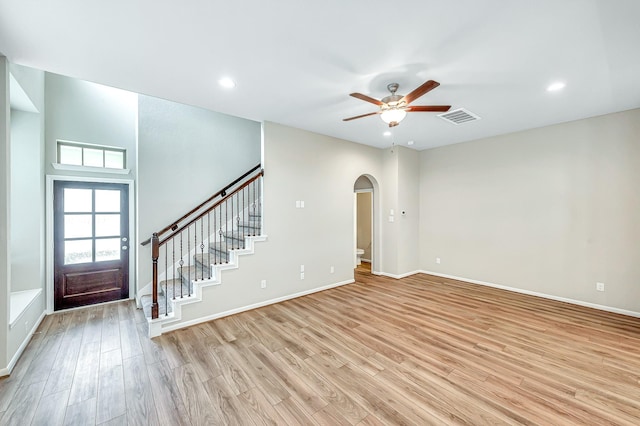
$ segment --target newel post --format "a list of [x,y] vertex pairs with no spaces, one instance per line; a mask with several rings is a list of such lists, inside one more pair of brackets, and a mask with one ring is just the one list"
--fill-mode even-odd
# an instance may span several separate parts
[[158,234],[154,233],[151,239],[152,247],[152,294],[151,317],[153,319],[157,319],[159,315],[158,308],[158,269],[159,247],[159,241]]

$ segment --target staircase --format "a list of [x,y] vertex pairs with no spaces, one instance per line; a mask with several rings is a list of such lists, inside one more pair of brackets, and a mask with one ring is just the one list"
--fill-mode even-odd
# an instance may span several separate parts
[[202,288],[209,286],[222,284],[222,271],[237,268],[240,256],[254,253],[254,242],[267,240],[262,233],[261,196],[263,170],[258,165],[231,183],[185,215],[154,234],[143,245],[151,243],[152,253],[152,282],[145,288],[147,293],[139,297],[139,302],[149,322],[149,337],[160,335],[163,329],[169,325],[175,326],[182,318],[182,305],[202,302]]
[[[253,242],[266,239],[261,233],[262,216],[258,213],[250,213],[248,221],[238,223],[237,229],[222,233],[222,238],[208,245],[208,251],[198,253],[193,255],[191,264],[186,263],[176,268],[177,272],[177,277],[159,281],[158,286],[158,298],[159,318],[165,317],[164,320],[176,320],[175,316],[169,316],[174,310],[174,304],[186,301],[193,303],[192,296],[196,293],[195,286],[219,285],[222,281],[218,279],[222,270],[237,268],[237,256],[253,253]],[[141,299],[142,308],[147,318],[151,319],[152,295],[143,295]],[[248,245],[246,239],[250,240]]]

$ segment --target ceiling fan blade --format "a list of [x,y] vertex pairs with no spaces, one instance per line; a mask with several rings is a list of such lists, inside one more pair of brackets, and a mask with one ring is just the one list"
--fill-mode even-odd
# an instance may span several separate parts
[[376,105],[381,106],[383,103],[380,101],[363,94],[359,93],[351,93],[350,96],[372,103]]
[[405,104],[409,104],[416,99],[422,96],[428,92],[434,89],[440,85],[437,81],[429,80],[414,90],[402,99],[407,103]]
[[446,112],[450,110],[451,106],[449,105],[442,105],[440,106],[411,106],[407,107],[406,111],[411,112]]
[[343,121],[349,121],[373,115],[380,114],[380,111],[375,111],[377,112],[374,112],[357,116],[352,117],[343,119]]

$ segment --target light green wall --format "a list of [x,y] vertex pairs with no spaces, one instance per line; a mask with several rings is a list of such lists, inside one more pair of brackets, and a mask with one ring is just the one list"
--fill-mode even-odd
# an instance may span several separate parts
[[[137,153],[136,145],[137,107],[137,94],[85,81],[46,72],[45,88],[46,114],[46,173],[51,175],[86,176],[87,172],[79,172],[54,169],[51,164],[56,162],[57,139],[90,144],[123,148],[127,150],[127,168],[131,169],[131,175],[120,175],[115,177],[133,179],[136,173]],[[114,178],[113,174],[92,172],[90,176]]]
[[[640,109],[619,113],[429,150],[421,152],[420,197],[420,224],[421,268],[426,270],[640,313],[640,190]],[[606,292],[596,292],[596,282],[605,282]],[[441,257],[441,264],[435,264],[435,257]]]
[[39,112],[27,112],[11,109],[10,113],[11,149],[10,222],[11,234],[10,249],[11,274],[9,287],[10,293],[37,289],[43,290],[21,315],[14,326],[8,330],[7,343],[8,364],[14,361],[19,347],[30,339],[30,333],[45,310],[45,296],[46,292],[45,273],[44,166],[44,72],[10,63],[10,72],[21,89],[29,98],[32,104]]
[[[139,157],[138,170],[139,242],[150,238],[152,233],[163,228],[208,198],[233,180],[261,162],[261,123],[142,95],[139,99],[138,150]],[[150,246],[139,247],[139,280],[140,288],[151,281],[151,255]]]
[[10,287],[10,180],[11,175],[10,152],[10,115],[9,92],[9,64],[5,57],[0,56],[0,370],[6,369],[9,361],[7,345],[8,338]]

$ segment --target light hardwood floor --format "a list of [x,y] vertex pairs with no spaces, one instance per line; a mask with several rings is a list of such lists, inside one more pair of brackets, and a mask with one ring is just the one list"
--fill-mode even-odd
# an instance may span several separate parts
[[10,377],[0,380],[0,424],[28,425],[159,424],[309,425],[452,424],[616,424],[639,425],[640,421],[640,320],[461,282],[423,275],[394,280],[357,272],[357,283],[184,329],[148,340],[143,316],[130,301],[47,316]]

